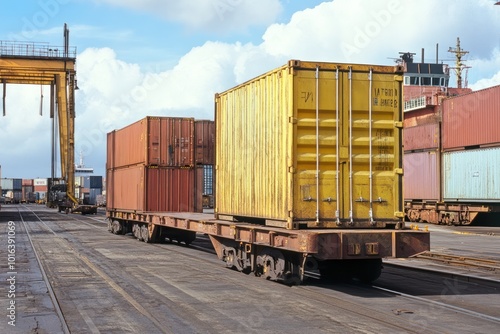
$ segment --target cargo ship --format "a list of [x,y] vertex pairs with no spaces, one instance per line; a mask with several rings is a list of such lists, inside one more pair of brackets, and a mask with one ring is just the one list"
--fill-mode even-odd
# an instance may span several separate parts
[[[407,221],[454,225],[469,225],[491,213],[500,211],[500,193],[494,185],[500,183],[500,170],[496,167],[500,161],[500,136],[497,129],[500,125],[498,110],[500,103],[500,85],[473,92],[470,88],[464,88],[461,70],[467,68],[461,58],[468,52],[461,49],[459,39],[457,39],[457,46],[449,50],[457,56],[455,67],[437,63],[423,63],[415,63],[411,53],[402,54],[401,65],[405,67],[404,94],[405,98],[404,121],[404,184],[405,216]],[[457,72],[457,87],[449,87],[450,69]]]

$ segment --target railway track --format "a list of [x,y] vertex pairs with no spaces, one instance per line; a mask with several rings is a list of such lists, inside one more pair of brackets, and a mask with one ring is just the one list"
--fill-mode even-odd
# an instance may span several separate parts
[[[498,289],[463,283],[449,295],[443,295],[443,290],[451,283],[441,276],[432,276],[429,272],[416,275],[410,270],[389,268],[373,286],[352,282],[336,282],[320,279],[312,271],[303,286],[290,287],[227,269],[215,256],[208,238],[201,234],[189,247],[172,244],[148,244],[136,241],[130,236],[119,236],[108,233],[104,217],[71,215],[43,211],[34,213],[21,213],[42,265],[46,270],[47,281],[53,285],[54,295],[71,332],[138,332],[159,333],[172,332],[241,333],[340,332],[377,332],[436,333],[457,331],[453,324],[465,323],[464,328],[475,326],[485,333],[494,332],[500,321],[494,312],[500,312],[493,299],[498,298]],[[491,300],[492,306],[488,308],[485,304]]]
[[470,268],[475,268],[489,271],[500,272],[500,261],[489,259],[461,256],[442,253],[432,252],[424,252],[413,257],[415,258],[424,260],[428,260],[440,263]]
[[[37,250],[33,243],[33,240],[25,219],[23,217],[23,213],[18,209],[19,218],[22,224],[24,232],[25,232],[30,246],[30,250],[35,257],[41,272],[42,276],[44,282],[53,305],[55,311],[60,321],[62,330],[64,334],[69,334],[70,332],[68,325],[63,314],[57,298],[55,294],[51,283],[45,271],[41,260]],[[35,216],[37,215],[33,213]]]

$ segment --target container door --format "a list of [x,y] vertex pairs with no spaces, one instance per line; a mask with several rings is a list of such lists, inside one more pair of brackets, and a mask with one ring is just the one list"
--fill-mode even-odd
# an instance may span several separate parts
[[296,154],[296,166],[294,188],[295,209],[294,216],[295,220],[307,220],[311,221],[328,220],[334,220],[338,209],[337,182],[338,164],[336,149],[339,135],[338,128],[337,100],[337,73],[333,71],[322,71],[318,70],[296,71],[294,89],[296,120],[295,142]]
[[147,141],[147,165],[156,166],[161,165],[161,152],[160,147],[161,149],[160,143],[162,131],[161,130],[161,118],[147,118],[147,123],[148,131],[146,132],[148,136]]
[[343,132],[340,153],[344,153],[341,158],[342,166],[341,172],[343,183],[341,193],[343,197],[342,218],[351,224],[368,222],[372,225],[379,221],[393,220],[398,216],[402,215],[402,193],[401,189],[402,181],[401,129],[402,125],[400,81],[395,80],[394,73],[373,73],[371,69],[355,70],[351,69],[342,73],[343,87],[342,120]]

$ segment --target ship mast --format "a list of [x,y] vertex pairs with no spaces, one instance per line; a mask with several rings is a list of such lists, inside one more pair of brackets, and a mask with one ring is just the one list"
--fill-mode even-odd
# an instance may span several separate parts
[[[456,54],[455,55],[455,67],[451,67],[449,68],[454,69],[457,76],[457,88],[463,88],[462,85],[462,71],[465,69],[470,68],[470,66],[466,66],[462,61],[462,57],[469,53],[469,51],[462,50],[460,46],[460,40],[457,36],[457,43],[456,48],[455,48],[450,47],[448,51],[448,52]],[[467,86],[467,80],[465,80],[465,83],[464,88],[468,87]]]

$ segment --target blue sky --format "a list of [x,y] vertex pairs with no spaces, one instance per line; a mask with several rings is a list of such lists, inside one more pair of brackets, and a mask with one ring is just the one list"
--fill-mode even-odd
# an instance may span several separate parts
[[[213,95],[283,64],[289,59],[391,65],[400,51],[416,52],[415,60],[420,61],[421,49],[425,48],[426,61],[433,61],[438,43],[440,61],[453,57],[447,51],[460,38],[464,49],[470,51],[465,60],[470,67],[467,76],[469,87],[478,89],[500,84],[500,6],[493,6],[494,0],[330,0],[191,0],[179,1],[157,0],[27,0],[5,2],[0,13],[0,40],[47,42],[55,46],[63,45],[63,25],[67,22],[70,32],[70,45],[77,47],[77,78],[80,89],[76,94],[76,151],[84,153],[85,165],[94,167],[96,175],[105,175],[106,133],[150,115],[194,117],[200,119],[213,119]],[[50,176],[50,121],[47,115],[38,116],[41,87],[7,85],[7,116],[0,119],[0,161],[3,177],[32,178]]]

